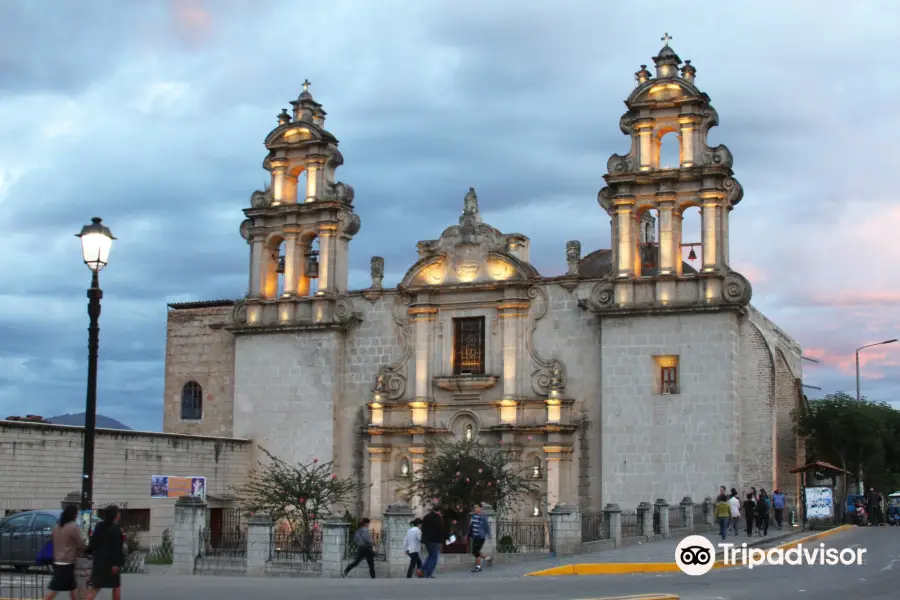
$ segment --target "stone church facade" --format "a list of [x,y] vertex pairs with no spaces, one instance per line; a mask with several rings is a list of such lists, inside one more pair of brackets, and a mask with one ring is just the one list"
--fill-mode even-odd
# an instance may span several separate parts
[[[325,111],[305,88],[265,140],[271,185],[252,194],[240,231],[250,251],[249,292],[239,300],[171,304],[168,318],[164,426],[165,432],[250,439],[288,461],[335,460],[340,475],[359,478],[359,510],[376,516],[397,499],[404,480],[420,468],[426,441],[437,436],[454,436],[517,449],[542,490],[522,512],[539,515],[560,501],[595,510],[612,501],[628,507],[656,499],[704,498],[720,486],[782,488],[794,503],[800,502],[799,478],[788,471],[802,462],[805,450],[793,431],[790,413],[802,403],[800,346],[751,306],[751,283],[729,265],[729,217],[744,195],[732,171],[732,155],[725,146],[708,147],[707,134],[719,121],[708,96],[695,85],[696,69],[666,45],[655,58],[655,75],[642,65],[619,127],[631,143],[626,155],[612,155],[597,202],[610,218],[612,247],[582,255],[579,241],[565,244],[566,273],[543,276],[530,262],[528,237],[504,232],[482,221],[476,190],[464,194],[461,217],[436,239],[418,242],[418,258],[395,288],[383,287],[384,259],[371,257],[371,286],[360,290],[347,289],[350,242],[361,226],[352,187],[334,179],[343,161],[336,137],[325,128]],[[695,206],[702,213],[702,241],[692,245],[682,239],[682,213]],[[661,139],[669,133],[679,141],[679,166],[660,165]],[[684,262],[685,248],[698,260]]]

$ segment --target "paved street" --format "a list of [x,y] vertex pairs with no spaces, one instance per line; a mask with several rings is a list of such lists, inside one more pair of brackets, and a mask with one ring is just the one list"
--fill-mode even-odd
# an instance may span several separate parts
[[689,577],[680,573],[652,575],[523,578],[511,570],[499,569],[476,576],[448,574],[435,580],[331,580],[262,578],[170,577],[154,575],[126,576],[124,592],[130,600],[155,600],[161,597],[171,600],[193,600],[199,597],[226,600],[241,600],[248,596],[259,599],[302,596],[326,600],[354,600],[361,598],[376,600],[394,600],[399,597],[426,596],[450,600],[467,600],[500,593],[518,600],[576,600],[628,594],[670,592],[680,595],[683,600],[757,600],[761,598],[784,598],[804,594],[819,600],[846,600],[850,598],[865,598],[869,600],[895,599],[900,578],[900,528],[854,528],[820,540],[829,548],[858,547],[867,549],[867,563],[861,566],[823,566],[738,568],[714,571],[702,577]]

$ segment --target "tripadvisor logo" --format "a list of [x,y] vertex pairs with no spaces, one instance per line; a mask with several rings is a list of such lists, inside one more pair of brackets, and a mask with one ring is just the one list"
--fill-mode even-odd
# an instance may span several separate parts
[[707,537],[696,535],[690,535],[681,540],[676,548],[675,555],[675,561],[680,570],[688,575],[699,576],[708,573],[713,567],[715,561],[716,549],[713,543]]

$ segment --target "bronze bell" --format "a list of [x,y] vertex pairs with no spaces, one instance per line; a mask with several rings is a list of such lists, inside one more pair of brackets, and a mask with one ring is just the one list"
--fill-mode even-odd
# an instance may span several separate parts
[[283,255],[278,257],[277,267],[276,268],[276,272],[280,274],[284,274],[285,270],[285,255],[284,257]]
[[319,264],[317,258],[318,252],[312,251],[306,255],[307,258],[306,275],[309,278],[319,278]]
[[688,257],[689,260],[693,261],[697,260],[697,256],[693,247],[691,247]]

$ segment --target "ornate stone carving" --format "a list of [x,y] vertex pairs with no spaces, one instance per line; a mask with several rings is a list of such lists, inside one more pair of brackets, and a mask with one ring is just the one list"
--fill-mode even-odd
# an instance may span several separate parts
[[607,213],[611,214],[613,207],[610,188],[608,186],[601,189],[598,193],[598,203]]
[[373,256],[370,261],[370,272],[372,280],[371,288],[376,289],[381,289],[384,275],[384,258],[379,256]]
[[346,296],[340,296],[335,300],[333,316],[335,320],[341,323],[346,323],[353,319],[354,313],[352,300]]
[[405,393],[407,381],[406,371],[408,362],[413,350],[412,337],[408,316],[407,309],[412,300],[409,294],[402,292],[398,294],[394,309],[393,318],[402,339],[401,346],[403,350],[399,359],[395,362],[380,368],[375,383],[380,379],[384,395],[390,400],[396,400],[402,397]]
[[592,288],[588,303],[589,307],[593,309],[599,309],[611,306],[614,301],[614,289],[612,284],[608,282],[599,282]]
[[479,213],[477,195],[473,187],[471,187],[464,198],[463,215],[474,215]]
[[572,293],[578,286],[580,282],[577,277],[573,276],[565,279],[558,280],[559,285],[564,289],[570,293]]
[[271,206],[273,200],[273,196],[270,190],[262,191],[258,190],[252,193],[250,204],[252,208],[263,208]]
[[245,219],[241,224],[239,230],[241,237],[245,240],[249,242],[250,232],[250,228],[253,222],[249,219]]
[[342,211],[338,213],[337,217],[342,226],[342,234],[345,236],[351,237],[360,231],[361,225],[361,219],[357,214],[353,212]]
[[723,281],[722,296],[726,303],[745,305],[749,304],[752,294],[752,287],[749,281],[744,276],[739,273],[731,270],[725,277]]
[[243,326],[247,324],[247,308],[245,300],[238,300],[234,305],[231,316],[233,324],[237,326]]
[[[540,396],[548,396],[554,372],[564,388],[567,380],[565,365],[561,361],[552,358],[548,359],[543,357],[536,349],[534,341],[534,334],[537,326],[537,322],[547,314],[549,307],[549,299],[545,291],[540,286],[533,286],[528,289],[527,294],[532,301],[532,314],[529,319],[529,328],[526,340],[526,346],[534,364],[531,376],[533,391]],[[537,304],[533,301],[539,298]]]
[[743,186],[734,178],[729,177],[722,182],[726,192],[726,199],[731,206],[738,204],[743,199]]
[[549,389],[552,391],[562,392],[563,388],[563,375],[558,365],[553,365],[550,370],[550,376]]
[[568,267],[568,275],[578,275],[578,268],[581,257],[581,245],[579,241],[575,240],[571,240],[566,243],[566,256]]

